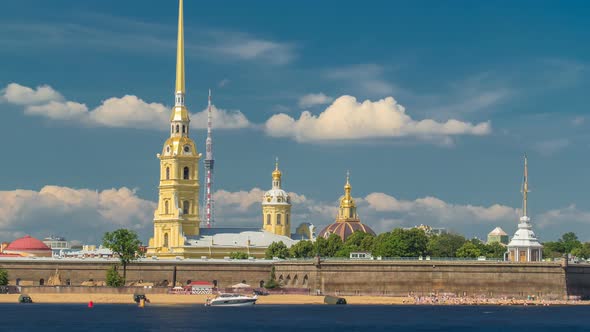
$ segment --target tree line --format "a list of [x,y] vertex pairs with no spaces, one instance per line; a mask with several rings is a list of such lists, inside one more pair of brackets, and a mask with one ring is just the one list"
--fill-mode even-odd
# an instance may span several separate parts
[[274,242],[267,248],[265,255],[267,259],[277,258],[309,258],[317,256],[326,257],[349,257],[351,252],[369,252],[375,257],[418,257],[422,256],[441,257],[475,258],[483,256],[490,259],[503,259],[506,248],[499,243],[486,244],[477,239],[466,239],[463,235],[453,234],[427,235],[423,230],[415,228],[411,229],[397,228],[389,232],[382,233],[376,236],[358,231],[349,236],[344,243],[337,234],[332,234],[326,239],[322,237],[318,238],[314,241],[304,240],[298,242],[289,248],[282,242]]

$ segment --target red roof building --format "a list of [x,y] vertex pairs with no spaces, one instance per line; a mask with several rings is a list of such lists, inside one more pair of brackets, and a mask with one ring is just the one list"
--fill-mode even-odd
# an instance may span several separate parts
[[41,241],[28,235],[25,236],[14,241],[4,248],[3,254],[10,254],[23,256],[28,257],[51,257],[52,253],[51,249]]

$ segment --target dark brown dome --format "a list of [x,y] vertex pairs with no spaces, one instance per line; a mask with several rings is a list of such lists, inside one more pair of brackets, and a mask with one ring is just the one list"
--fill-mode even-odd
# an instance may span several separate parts
[[332,234],[337,234],[341,238],[343,242],[351,235],[356,231],[360,231],[375,236],[376,234],[370,227],[359,222],[336,222],[326,227],[317,236],[327,238]]

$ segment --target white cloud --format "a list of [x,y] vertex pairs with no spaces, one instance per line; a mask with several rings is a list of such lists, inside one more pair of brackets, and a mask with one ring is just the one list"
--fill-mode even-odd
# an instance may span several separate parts
[[[103,233],[119,228],[128,228],[138,231],[146,240],[150,230],[156,203],[138,198],[134,191],[125,187],[100,191],[96,191],[56,186],[45,186],[40,191],[26,190],[0,191],[0,234],[21,234],[26,233],[39,237],[47,236],[52,234],[65,236],[71,239],[78,239],[86,242],[99,243]],[[12,240],[12,238],[2,238],[2,240]]]
[[453,119],[443,122],[439,122],[429,119],[416,121],[406,114],[405,108],[390,97],[373,102],[369,100],[359,103],[354,97],[345,95],[338,98],[325,110],[317,116],[307,111],[303,112],[297,120],[284,113],[273,115],[265,124],[265,130],[268,135],[276,137],[288,137],[300,142],[315,142],[322,141],[379,138],[404,137],[408,136],[428,139],[434,137],[447,137],[455,135],[488,135],[492,130],[489,122],[474,124]]
[[[115,97],[104,100],[99,106],[91,110],[84,104],[71,101],[65,101],[63,96],[49,86],[44,86],[34,89],[13,83],[2,90],[1,99],[9,103],[25,106],[24,111],[25,115],[45,117],[52,120],[73,121],[90,126],[168,130],[168,124],[171,108],[159,103],[149,103],[133,95],[126,95],[120,98]],[[216,129],[234,129],[245,128],[251,125],[245,115],[238,110],[234,111],[229,111],[212,107],[213,124]],[[191,115],[192,128],[203,129],[207,126],[207,109]]]
[[299,106],[303,108],[312,107],[312,106],[328,104],[334,100],[334,98],[328,96],[323,93],[320,92],[320,93],[313,94],[315,93],[305,95],[300,98],[299,101]]
[[387,95],[391,95],[396,92],[399,92],[400,89],[383,78],[385,70],[382,66],[368,63],[370,64],[362,64],[332,69],[325,72],[324,76],[329,79],[341,82],[342,85],[347,85],[354,90],[369,96],[376,96],[381,97]]
[[63,100],[63,96],[48,85],[43,85],[34,89],[15,83],[10,83],[5,88],[0,91],[0,101],[4,101],[12,104],[21,105],[31,105],[44,104],[53,101],[59,102]]
[[244,33],[232,32],[222,32],[218,31],[210,33],[218,37],[211,45],[205,46],[205,49],[221,55],[244,60],[258,60],[263,61],[268,64],[281,65],[292,62],[296,56],[294,52],[294,48],[292,44],[278,42],[257,38]]
[[581,116],[577,116],[579,117],[575,117],[572,121],[572,125],[575,126],[579,126],[585,123],[585,117]]
[[542,155],[546,156],[550,156],[566,148],[570,145],[570,140],[563,138],[555,139],[541,141],[534,144],[534,149]]

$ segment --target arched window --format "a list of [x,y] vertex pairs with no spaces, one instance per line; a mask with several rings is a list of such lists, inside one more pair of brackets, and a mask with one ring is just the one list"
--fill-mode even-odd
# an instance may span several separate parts
[[276,224],[279,225],[281,225],[281,214],[277,214],[276,219],[277,217],[276,222]]
[[169,204],[167,200],[164,203],[164,210],[165,214],[169,214]]
[[260,280],[259,285],[260,288],[263,288],[265,283],[264,280]]
[[269,225],[271,224],[271,214],[267,214],[266,217],[266,224]]
[[164,237],[163,247],[167,247],[165,248],[169,247],[168,234],[169,233],[165,233],[164,236]]
[[179,125],[176,125],[176,133],[179,133]]
[[289,223],[289,214],[286,214],[285,217],[285,224],[288,225]]
[[306,274],[303,279],[303,281],[302,285],[304,286],[308,284],[308,277]]
[[165,170],[166,176],[166,180],[169,180],[170,178],[170,168],[168,167],[166,167],[166,172]]
[[186,281],[186,284],[189,285],[190,285],[190,284],[192,281],[190,279]]
[[217,288],[218,284],[218,281],[217,280],[213,280],[213,282],[212,282],[215,288]]
[[184,167],[183,172],[183,179],[188,180],[189,178],[189,167]]
[[67,286],[71,286],[71,280],[70,279],[66,279],[66,284]]
[[42,286],[44,286],[45,281],[42,277],[39,281],[39,285]]
[[183,201],[183,214],[188,214],[190,209],[190,202],[188,201]]
[[185,130],[185,125],[182,125],[182,131],[183,135],[186,131],[185,132],[186,128]]

